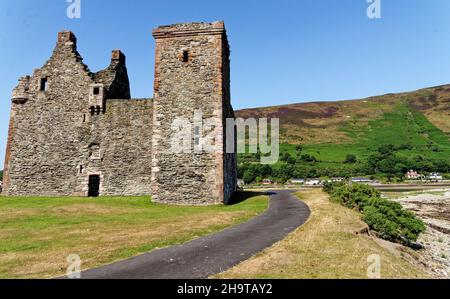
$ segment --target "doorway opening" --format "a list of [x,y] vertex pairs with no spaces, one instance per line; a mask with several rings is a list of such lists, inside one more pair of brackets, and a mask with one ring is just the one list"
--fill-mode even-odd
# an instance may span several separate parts
[[88,197],[98,197],[100,194],[100,176],[98,175],[90,175],[89,178],[89,184]]

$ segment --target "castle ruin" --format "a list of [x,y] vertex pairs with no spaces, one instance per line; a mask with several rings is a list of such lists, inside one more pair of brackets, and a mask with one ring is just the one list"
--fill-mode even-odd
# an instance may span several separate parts
[[[3,191],[5,195],[20,196],[55,196],[150,195],[157,202],[176,204],[210,204],[227,203],[236,188],[236,154],[226,152],[225,124],[227,118],[235,118],[230,102],[229,49],[224,22],[210,23],[190,23],[159,27],[152,32],[156,41],[154,99],[131,99],[125,56],[119,49],[112,52],[110,65],[104,70],[94,73],[86,66],[77,50],[77,40],[73,33],[68,31],[60,32],[53,54],[43,67],[34,71],[33,75],[20,78],[18,86],[13,91],[4,173]],[[216,119],[212,132],[219,150],[212,153],[172,153],[170,142],[173,121],[180,116],[191,119],[199,109],[205,117]],[[198,135],[198,128],[193,125],[193,137]],[[200,142],[195,138],[193,144]]]

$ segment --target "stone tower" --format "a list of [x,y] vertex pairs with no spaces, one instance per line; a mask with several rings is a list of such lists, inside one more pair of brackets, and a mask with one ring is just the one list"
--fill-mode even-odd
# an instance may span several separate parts
[[[210,204],[227,203],[236,188],[236,154],[226,152],[226,118],[234,118],[234,113],[230,103],[230,84],[229,47],[224,22],[213,23],[190,23],[159,27],[152,32],[156,42],[154,95],[153,106],[152,191],[153,199],[158,202],[177,204]],[[179,118],[190,121],[183,127],[191,133],[192,138],[188,144],[193,151],[177,152],[173,145],[174,126]],[[205,135],[213,136],[214,150],[207,152],[198,149],[206,142]],[[208,119],[213,121],[207,133],[204,123]],[[195,116],[201,113],[201,119]]]

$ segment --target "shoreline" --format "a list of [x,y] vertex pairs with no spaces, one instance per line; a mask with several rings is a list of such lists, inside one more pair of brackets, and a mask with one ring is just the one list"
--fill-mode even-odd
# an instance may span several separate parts
[[419,237],[418,242],[423,248],[417,251],[418,256],[417,260],[425,266],[429,272],[438,278],[450,278],[450,188],[443,188],[439,189],[435,188],[422,191],[423,192],[413,192],[402,194],[394,194],[384,193],[390,199],[401,204],[407,209],[416,214],[419,218],[423,220],[427,227],[426,231]]

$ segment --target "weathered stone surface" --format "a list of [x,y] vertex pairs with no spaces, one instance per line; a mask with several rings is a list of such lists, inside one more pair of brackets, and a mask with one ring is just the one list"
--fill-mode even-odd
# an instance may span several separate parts
[[[235,116],[230,104],[229,55],[229,48],[223,21],[214,23],[202,23],[180,24],[161,27],[153,31],[156,42],[154,108],[153,141],[153,160],[152,187],[154,200],[164,202],[179,204],[193,203],[204,204],[227,202],[236,187],[236,156],[232,154],[225,154],[225,118]],[[172,131],[171,125],[176,118],[183,117],[193,121],[194,113],[200,110],[205,118],[215,118],[214,133],[218,150],[213,153],[189,153],[173,154],[169,137]]]
[[[19,84],[13,92],[13,101],[5,167],[5,193],[9,195],[87,195],[89,175],[96,174],[101,176],[100,195],[141,195],[150,193],[152,105],[152,100],[131,100],[125,57],[120,51],[113,51],[110,67],[95,74],[90,72],[77,51],[75,36],[70,32],[60,32],[58,36],[58,42],[51,58],[41,69],[35,70],[34,74],[20,79]],[[98,94],[94,96],[94,88],[98,88]]]
[[[156,201],[180,204],[206,204],[226,202],[236,187],[236,155],[223,152],[175,155],[170,152],[168,142],[171,131],[171,122],[175,116],[193,117],[194,110],[201,109],[205,118],[216,116],[215,136],[221,149],[225,148],[225,118],[235,116],[230,103],[229,78],[229,49],[223,22],[209,24],[205,23],[195,23],[161,27],[154,31],[157,42],[156,58],[155,99],[130,99],[130,92],[125,55],[118,50],[113,50],[110,67],[96,73],[90,72],[77,51],[76,38],[71,32],[65,31],[58,34],[58,41],[52,56],[43,67],[34,71],[33,75],[21,78],[13,93],[4,175],[4,193],[11,195],[72,195],[87,196],[89,175],[100,175],[100,195],[137,195],[152,194]],[[185,51],[189,51],[188,62],[183,62]]]

